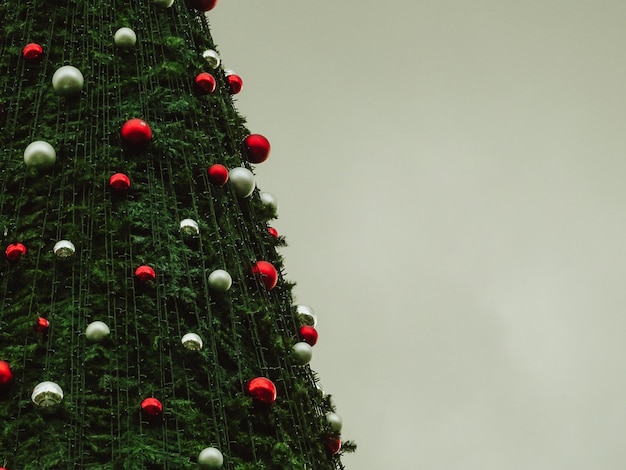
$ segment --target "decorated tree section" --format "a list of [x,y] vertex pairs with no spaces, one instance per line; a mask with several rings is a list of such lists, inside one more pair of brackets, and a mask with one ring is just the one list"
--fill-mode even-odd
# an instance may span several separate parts
[[0,275],[0,465],[8,470],[53,469],[341,469],[340,454],[355,447],[341,440],[341,419],[308,365],[318,337],[313,309],[293,302],[291,285],[283,276],[283,261],[276,250],[285,241],[268,223],[278,212],[274,196],[258,190],[252,167],[270,158],[270,143],[265,135],[248,131],[233,106],[232,96],[243,91],[243,78],[224,67],[211,37],[205,14],[216,6],[216,0],[116,0],[0,1],[3,28],[0,61],[0,159],[0,231],[6,256]]

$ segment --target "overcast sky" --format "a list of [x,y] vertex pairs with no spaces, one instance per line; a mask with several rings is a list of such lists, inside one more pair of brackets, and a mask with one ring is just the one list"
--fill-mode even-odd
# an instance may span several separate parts
[[626,375],[626,287],[626,2],[594,0],[458,1],[279,0],[222,0],[209,16],[224,65],[239,72],[245,84],[236,104],[252,131],[266,135],[273,145],[269,160],[256,168],[258,187],[277,196],[281,208],[275,225],[291,246],[283,250],[288,277],[296,282],[297,299],[317,310],[320,336],[312,362],[344,421],[344,437],[358,442],[358,452],[343,459],[348,470],[412,469],[429,470],[623,470],[626,465]]

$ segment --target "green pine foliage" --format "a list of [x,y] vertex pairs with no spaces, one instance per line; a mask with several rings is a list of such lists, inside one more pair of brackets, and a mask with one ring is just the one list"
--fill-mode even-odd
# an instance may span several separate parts
[[[201,56],[202,50],[215,49],[205,17],[179,0],[166,10],[147,0],[77,0],[0,2],[0,106],[0,236],[4,247],[18,241],[29,250],[19,261],[0,265],[0,359],[11,364],[15,382],[0,395],[0,463],[9,470],[74,469],[196,469],[198,453],[207,446],[221,449],[228,470],[291,469],[343,469],[338,457],[327,453],[328,428],[324,416],[334,409],[329,397],[320,392],[310,367],[295,365],[290,355],[299,324],[291,296],[292,286],[281,274],[277,287],[270,291],[248,275],[254,261],[268,260],[282,273],[283,261],[275,249],[284,243],[266,232],[271,212],[260,202],[257,190],[250,199],[238,199],[230,187],[211,185],[206,170],[213,163],[251,168],[243,156],[241,141],[250,133],[233,107],[222,69],[211,71]],[[70,64],[82,71],[86,84],[78,97],[57,96],[50,83],[55,69]],[[154,134],[148,148],[126,148],[120,138],[120,126],[130,118],[146,119]],[[22,152],[34,140],[45,140],[57,150],[56,164],[42,171],[25,167]],[[30,399],[34,385],[46,380],[57,382],[65,392],[64,402],[50,410],[37,408]],[[279,399],[270,406],[256,403],[244,392],[248,380],[265,375],[277,385]],[[209,289],[208,274],[218,268],[230,272],[234,286],[222,295]],[[217,81],[217,92],[203,97],[193,89],[193,78],[202,71],[212,72]],[[122,26],[133,28],[139,38],[136,47],[126,50],[114,47],[113,33]],[[105,321],[112,331],[108,339],[95,344],[84,336],[86,326],[94,320]],[[141,413],[140,402],[154,396],[164,404],[163,415],[150,421]],[[107,180],[115,172],[128,173],[133,183],[128,193],[111,192]],[[51,249],[61,239],[71,240],[78,250],[70,260],[57,259]],[[133,277],[136,266],[150,264],[158,274],[155,282],[141,283]],[[27,62],[21,55],[24,45],[36,41],[45,49],[42,59]],[[182,347],[181,337],[189,331],[201,335],[205,346],[200,352]],[[178,223],[187,217],[199,221],[200,237],[184,237]],[[50,329],[43,334],[32,327],[39,316],[50,320]],[[354,450],[354,444],[346,442],[342,451]]]

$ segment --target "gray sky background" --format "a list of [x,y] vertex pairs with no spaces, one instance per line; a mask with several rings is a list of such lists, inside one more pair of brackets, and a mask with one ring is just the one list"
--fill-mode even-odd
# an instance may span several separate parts
[[296,281],[297,300],[316,309],[321,337],[311,361],[344,420],[344,437],[358,442],[358,452],[343,459],[348,470],[412,469],[429,470],[623,470],[626,465],[625,425],[626,237],[626,2],[594,0],[458,1],[276,0],[222,0],[209,16],[225,67],[235,69],[245,80],[236,104],[252,131],[266,135],[273,145],[269,161],[257,166],[257,186],[277,196],[281,208],[275,225],[291,246],[283,250],[289,279]]

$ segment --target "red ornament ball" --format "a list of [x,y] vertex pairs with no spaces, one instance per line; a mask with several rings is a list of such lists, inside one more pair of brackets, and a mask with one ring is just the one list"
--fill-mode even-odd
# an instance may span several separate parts
[[30,43],[25,46],[22,53],[24,59],[29,60],[35,60],[41,57],[43,53],[43,49],[41,45],[34,43]]
[[258,402],[268,404],[274,403],[277,397],[276,387],[272,381],[264,377],[257,377],[248,382],[247,391],[252,398]]
[[49,327],[49,322],[46,318],[40,317],[39,317],[35,323],[34,327],[36,331],[40,333],[44,333],[48,331]]
[[278,278],[278,274],[276,268],[270,263],[266,261],[258,261],[251,267],[251,272],[253,276],[261,281],[264,285],[267,290],[272,290],[277,284]]
[[135,275],[138,280],[142,282],[154,281],[156,278],[156,274],[153,268],[147,265],[143,265],[138,267],[135,271]]
[[216,88],[216,82],[214,77],[210,74],[206,72],[202,72],[196,76],[195,81],[195,86],[197,91],[202,94],[209,94],[214,92]]
[[208,169],[208,177],[210,182],[215,185],[222,186],[228,181],[229,175],[228,169],[224,165],[218,164],[212,164]]
[[5,388],[11,385],[13,378],[13,374],[8,363],[4,361],[0,361],[0,388]]
[[313,346],[317,343],[318,337],[318,333],[315,328],[311,326],[306,325],[299,328],[299,336],[302,341],[307,343],[311,346]]
[[251,163],[263,163],[269,156],[270,148],[270,144],[267,138],[259,134],[251,134],[244,139],[245,152],[248,159]]
[[129,189],[131,184],[130,178],[126,174],[120,173],[115,173],[110,177],[109,184],[112,189],[120,191],[125,191]]
[[226,77],[228,85],[228,90],[230,94],[238,94],[242,90],[243,84],[242,78],[233,72],[231,71],[226,71]]
[[279,234],[277,230],[273,227],[268,227],[268,231],[272,237],[278,238],[279,236]]
[[337,436],[330,436],[327,441],[327,448],[330,454],[333,455],[337,454],[340,451],[341,447],[341,439]]
[[128,145],[139,146],[143,146],[148,144],[152,137],[152,132],[150,127],[147,122],[141,119],[133,118],[124,123],[121,129],[121,136],[123,141]]
[[163,410],[163,406],[159,400],[155,398],[147,398],[141,402],[141,406],[142,412],[148,417],[154,418],[160,416]]
[[23,244],[19,243],[13,243],[6,248],[5,253],[6,256],[9,261],[15,261],[19,260],[21,256],[25,254],[27,250]]
[[190,4],[192,8],[202,11],[209,11],[213,9],[216,5],[218,0],[190,0]]

